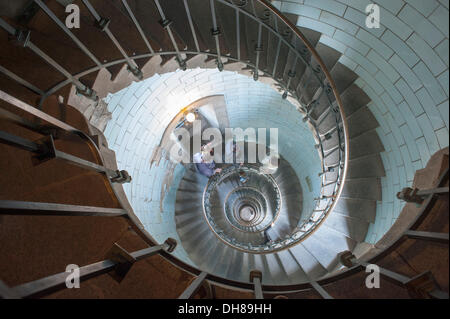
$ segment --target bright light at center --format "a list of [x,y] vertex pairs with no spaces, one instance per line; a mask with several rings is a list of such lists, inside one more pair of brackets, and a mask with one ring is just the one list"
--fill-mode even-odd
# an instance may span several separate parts
[[195,121],[196,117],[194,113],[190,112],[191,113],[188,113],[185,117],[187,121],[191,123]]

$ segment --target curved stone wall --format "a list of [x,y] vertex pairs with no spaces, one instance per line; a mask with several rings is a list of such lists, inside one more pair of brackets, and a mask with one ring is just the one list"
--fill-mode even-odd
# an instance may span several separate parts
[[[396,220],[403,205],[394,195],[402,188],[411,185],[416,170],[424,168],[431,154],[449,145],[449,68],[449,0],[284,0],[271,2],[284,13],[290,13],[298,16],[297,25],[322,33],[320,42],[342,53],[339,62],[351,69],[359,76],[356,84],[362,88],[373,101],[368,106],[380,124],[378,132],[386,150],[381,154],[387,176],[382,178],[383,201],[378,203],[376,221],[370,226],[366,241],[373,244],[380,239]],[[380,29],[370,29],[365,26],[366,17],[365,8],[371,2],[380,6]]]

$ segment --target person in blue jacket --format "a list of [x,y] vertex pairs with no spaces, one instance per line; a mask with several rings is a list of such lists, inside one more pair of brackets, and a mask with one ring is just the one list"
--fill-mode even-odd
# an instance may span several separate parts
[[195,164],[197,168],[200,173],[201,174],[205,176],[210,177],[215,174],[221,172],[221,168],[217,168],[212,156],[213,155],[213,151],[209,149],[208,145],[202,147],[202,152],[201,152],[194,154],[193,159]]

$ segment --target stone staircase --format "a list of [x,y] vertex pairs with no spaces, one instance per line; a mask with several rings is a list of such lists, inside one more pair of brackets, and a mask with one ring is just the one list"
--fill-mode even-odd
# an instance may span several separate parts
[[[331,167],[340,161],[338,149],[344,134],[335,127],[340,124],[335,111],[328,103],[329,94],[324,93],[312,70],[318,66],[309,54],[302,57],[312,65],[312,69],[307,68],[288,46],[263,27],[261,32],[254,21],[241,13],[239,33],[230,17],[235,17],[235,10],[222,3],[217,5],[215,10],[221,34],[217,41],[211,33],[211,11],[205,0],[188,0],[193,27],[189,23],[184,1],[160,1],[161,8],[173,23],[165,28],[158,22],[162,16],[152,1],[126,1],[142,29],[152,50],[161,55],[149,56],[149,49],[120,0],[105,1],[91,0],[91,4],[103,17],[112,20],[108,28],[116,36],[128,57],[143,56],[134,60],[144,79],[179,69],[185,61],[186,68],[216,68],[223,62],[223,69],[252,77],[270,85],[281,93],[302,112],[310,126],[315,128],[324,141],[324,166]],[[331,74],[341,95],[348,125],[350,157],[346,183],[337,206],[316,231],[299,244],[286,250],[270,254],[251,254],[243,253],[224,244],[208,230],[205,219],[201,219],[198,197],[187,206],[178,204],[176,215],[183,246],[190,247],[197,242],[195,251],[186,249],[199,268],[223,277],[247,282],[249,270],[260,269],[263,273],[263,283],[276,285],[300,283],[326,276],[340,268],[337,254],[347,250],[352,251],[364,242],[369,223],[374,221],[377,201],[381,201],[380,177],[385,175],[379,153],[384,150],[375,130],[379,125],[367,106],[371,99],[353,83],[358,76],[339,62],[340,53],[318,41],[322,34],[306,29],[300,29],[322,58]],[[31,41],[54,58],[72,74],[79,74],[79,80],[94,90],[100,99],[94,100],[78,94],[75,85],[54,86],[65,81],[64,77],[28,50],[6,40],[1,52],[0,64],[31,83],[39,83],[38,88],[58,95],[85,115],[92,125],[103,131],[110,117],[109,111],[101,99],[128,86],[138,79],[129,70],[120,51],[96,25],[96,21],[82,1],[72,1],[80,6],[82,28],[70,30],[103,63],[112,63],[104,68],[97,67],[41,9],[24,26],[32,30]],[[193,171],[188,171],[184,186],[180,185],[179,194],[183,191],[200,192],[204,182]],[[64,21],[64,8],[56,0],[45,3],[60,20]],[[305,50],[304,45],[286,30],[278,30],[285,33],[284,39],[299,51]],[[268,17],[262,7],[250,8],[249,3],[245,9],[264,20]],[[332,182],[338,177],[335,170],[324,173],[324,182]],[[37,95],[28,91],[25,95],[35,104]],[[333,190],[324,187],[322,196],[330,196]],[[0,28],[2,38],[7,39],[7,33]],[[40,73],[53,75],[43,79]],[[173,42],[169,35],[168,28],[173,32]],[[5,76],[1,75],[0,80],[5,83]],[[6,88],[17,84],[7,83]],[[93,72],[81,73],[92,68]],[[19,28],[10,18],[10,23]],[[195,183],[186,181],[194,179]]]

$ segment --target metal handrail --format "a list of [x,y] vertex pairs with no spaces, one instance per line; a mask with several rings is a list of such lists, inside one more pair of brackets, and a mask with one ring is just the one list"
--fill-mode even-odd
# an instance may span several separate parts
[[[266,0],[255,0],[255,2],[267,8],[272,15],[290,29],[302,43],[306,46],[307,50],[321,67],[318,69],[313,69],[309,62],[305,59],[304,52],[297,51],[290,42],[285,39],[277,30],[266,23],[243,8],[235,5],[224,0],[214,0],[235,9],[237,13],[242,14],[258,22],[259,27],[264,26],[267,30],[273,34],[291,50],[296,54],[296,59],[300,59],[310,71],[312,76],[315,77],[325,93],[329,102],[329,107],[333,108],[333,102],[329,93],[333,93],[337,104],[340,117],[335,114],[339,145],[341,145],[340,128],[342,124],[344,135],[344,141],[345,149],[339,151],[339,158],[338,177],[334,191],[332,200],[327,200],[327,205],[328,209],[324,211],[322,217],[308,233],[306,233],[303,239],[310,235],[325,219],[328,214],[332,211],[342,192],[347,172],[349,139],[346,118],[340,97],[335,84],[323,61],[313,47],[295,25],[294,25]],[[55,63],[51,64],[59,71],[66,75],[67,79],[48,90],[41,97],[41,104],[49,96],[61,88],[70,83],[75,83],[81,90],[89,92],[89,88],[79,81],[81,77],[104,68],[122,63],[128,63],[137,59],[147,58],[158,55],[178,55],[178,50],[170,52],[152,52],[122,59],[115,61],[99,65],[73,75],[69,74]],[[235,57],[226,56],[227,60],[238,62],[243,62],[252,68],[258,71],[258,63],[243,61]],[[220,59],[220,51],[215,54],[209,52],[193,51],[182,51],[183,54],[202,54]],[[299,99],[295,92],[289,89],[290,78],[287,86],[279,80],[274,79],[279,85],[285,89],[285,94],[289,93],[295,98]],[[320,145],[320,153],[324,158],[324,151],[322,139],[316,126],[312,123],[313,128]],[[0,26],[4,28],[11,34],[16,34],[17,30],[9,25],[2,19],[0,19]],[[42,52],[35,45],[31,45],[33,50],[44,59],[48,59],[54,62],[50,57]],[[148,238],[150,242],[155,242],[148,233],[141,229],[142,233]],[[326,168],[322,162],[323,173],[326,173]],[[94,143],[90,143],[96,150],[100,154]],[[31,42],[25,42],[24,46],[28,45],[30,47]],[[328,93],[328,84],[332,91]],[[322,187],[324,184],[324,178],[322,178]],[[19,81],[22,85],[25,81]],[[321,76],[323,72],[324,77]]]
[[[265,285],[261,286],[262,292],[270,294],[289,293],[295,293],[300,291],[312,289],[316,291],[318,287],[323,287],[344,279],[364,270],[361,265],[356,265],[335,275],[318,280],[313,280],[300,284],[279,286]],[[435,194],[433,193],[427,195],[421,207],[421,210],[413,221],[411,221],[406,229],[394,239],[390,242],[393,242],[385,249],[369,259],[366,263],[375,263],[386,256],[398,247],[402,243],[405,238],[410,237],[409,230],[413,230],[417,228],[421,222],[428,214],[434,205],[436,198]],[[237,288],[246,291],[253,291],[255,285],[231,280],[209,274],[208,273],[207,280],[214,283],[227,288]],[[186,266],[190,269],[189,274],[198,275],[202,272],[194,268],[175,258],[169,260],[177,266],[183,268]],[[447,168],[440,176],[437,182],[437,187],[441,187],[449,179],[449,168]],[[446,241],[448,244],[448,236]]]
[[[344,149],[343,159],[340,151],[340,162],[343,162],[342,175],[338,179],[340,182],[333,202],[325,215],[316,226],[307,236],[311,235],[333,210],[342,193],[345,183],[348,170],[349,148],[349,138],[348,125],[341,98],[334,81],[325,64],[315,49],[297,27],[283,15],[279,10],[274,7],[266,0],[256,0],[268,9],[270,10],[281,20],[302,40],[321,67],[321,71],[324,72],[326,78],[331,87],[341,114],[341,118],[344,135],[345,151]],[[322,155],[324,151],[322,142],[318,133]],[[337,131],[339,136],[339,123],[337,122],[338,129]],[[339,137],[339,145],[341,145],[341,141]],[[339,171],[342,169],[339,166]]]
[[[390,246],[369,261],[373,263],[387,255],[401,243],[403,239],[407,237],[412,238],[439,241],[448,243],[448,234],[432,233],[414,231],[424,219],[434,204],[436,194],[448,193],[448,187],[443,187],[444,183],[448,181],[449,169],[447,168],[439,179],[435,189],[415,192],[417,196],[425,197],[422,204],[422,209],[415,219],[410,222],[406,230],[399,234]],[[172,251],[165,251],[159,248],[145,250],[145,255],[150,254],[158,253],[179,268],[195,276],[200,276],[201,281],[207,280],[214,283],[231,288],[238,288],[246,290],[253,290],[255,284],[248,284],[234,281],[208,274],[186,264],[169,253]],[[348,270],[335,276],[326,278],[319,281],[313,281],[298,285],[282,286],[264,286],[260,285],[260,290],[269,293],[281,292],[286,293],[307,289],[314,289],[320,293],[323,297],[330,297],[320,287],[342,279],[361,271],[367,262],[356,263],[356,264]],[[29,283],[30,289],[26,288],[28,284],[26,284],[10,289],[0,281],[0,294],[15,297],[37,295],[58,287],[63,288],[61,285],[61,275],[57,274]],[[77,130],[66,124],[38,110],[32,108],[28,105],[0,91],[0,99],[18,107],[48,122],[56,127],[66,131],[76,133]],[[80,212],[83,216],[86,212],[86,208],[90,212],[94,212],[92,207],[67,207],[70,205],[62,205],[63,207],[53,207],[54,212],[65,214],[69,210],[72,212]],[[109,263],[105,269],[99,272],[98,263],[84,267],[89,270],[86,274],[96,274],[111,270]],[[153,241],[137,227],[137,233],[151,246],[159,246]],[[88,145],[92,143],[96,152],[98,159],[102,156],[90,138],[84,140]],[[112,215],[131,217],[128,215],[123,215],[123,213],[131,213],[124,209],[118,214]],[[172,240],[172,246],[177,243]],[[43,287],[40,282],[46,282]],[[32,209],[40,209],[38,206]],[[449,298],[443,295],[442,298]],[[47,205],[42,202],[42,206]],[[132,221],[132,226],[136,226]],[[192,288],[191,285],[188,290]]]

